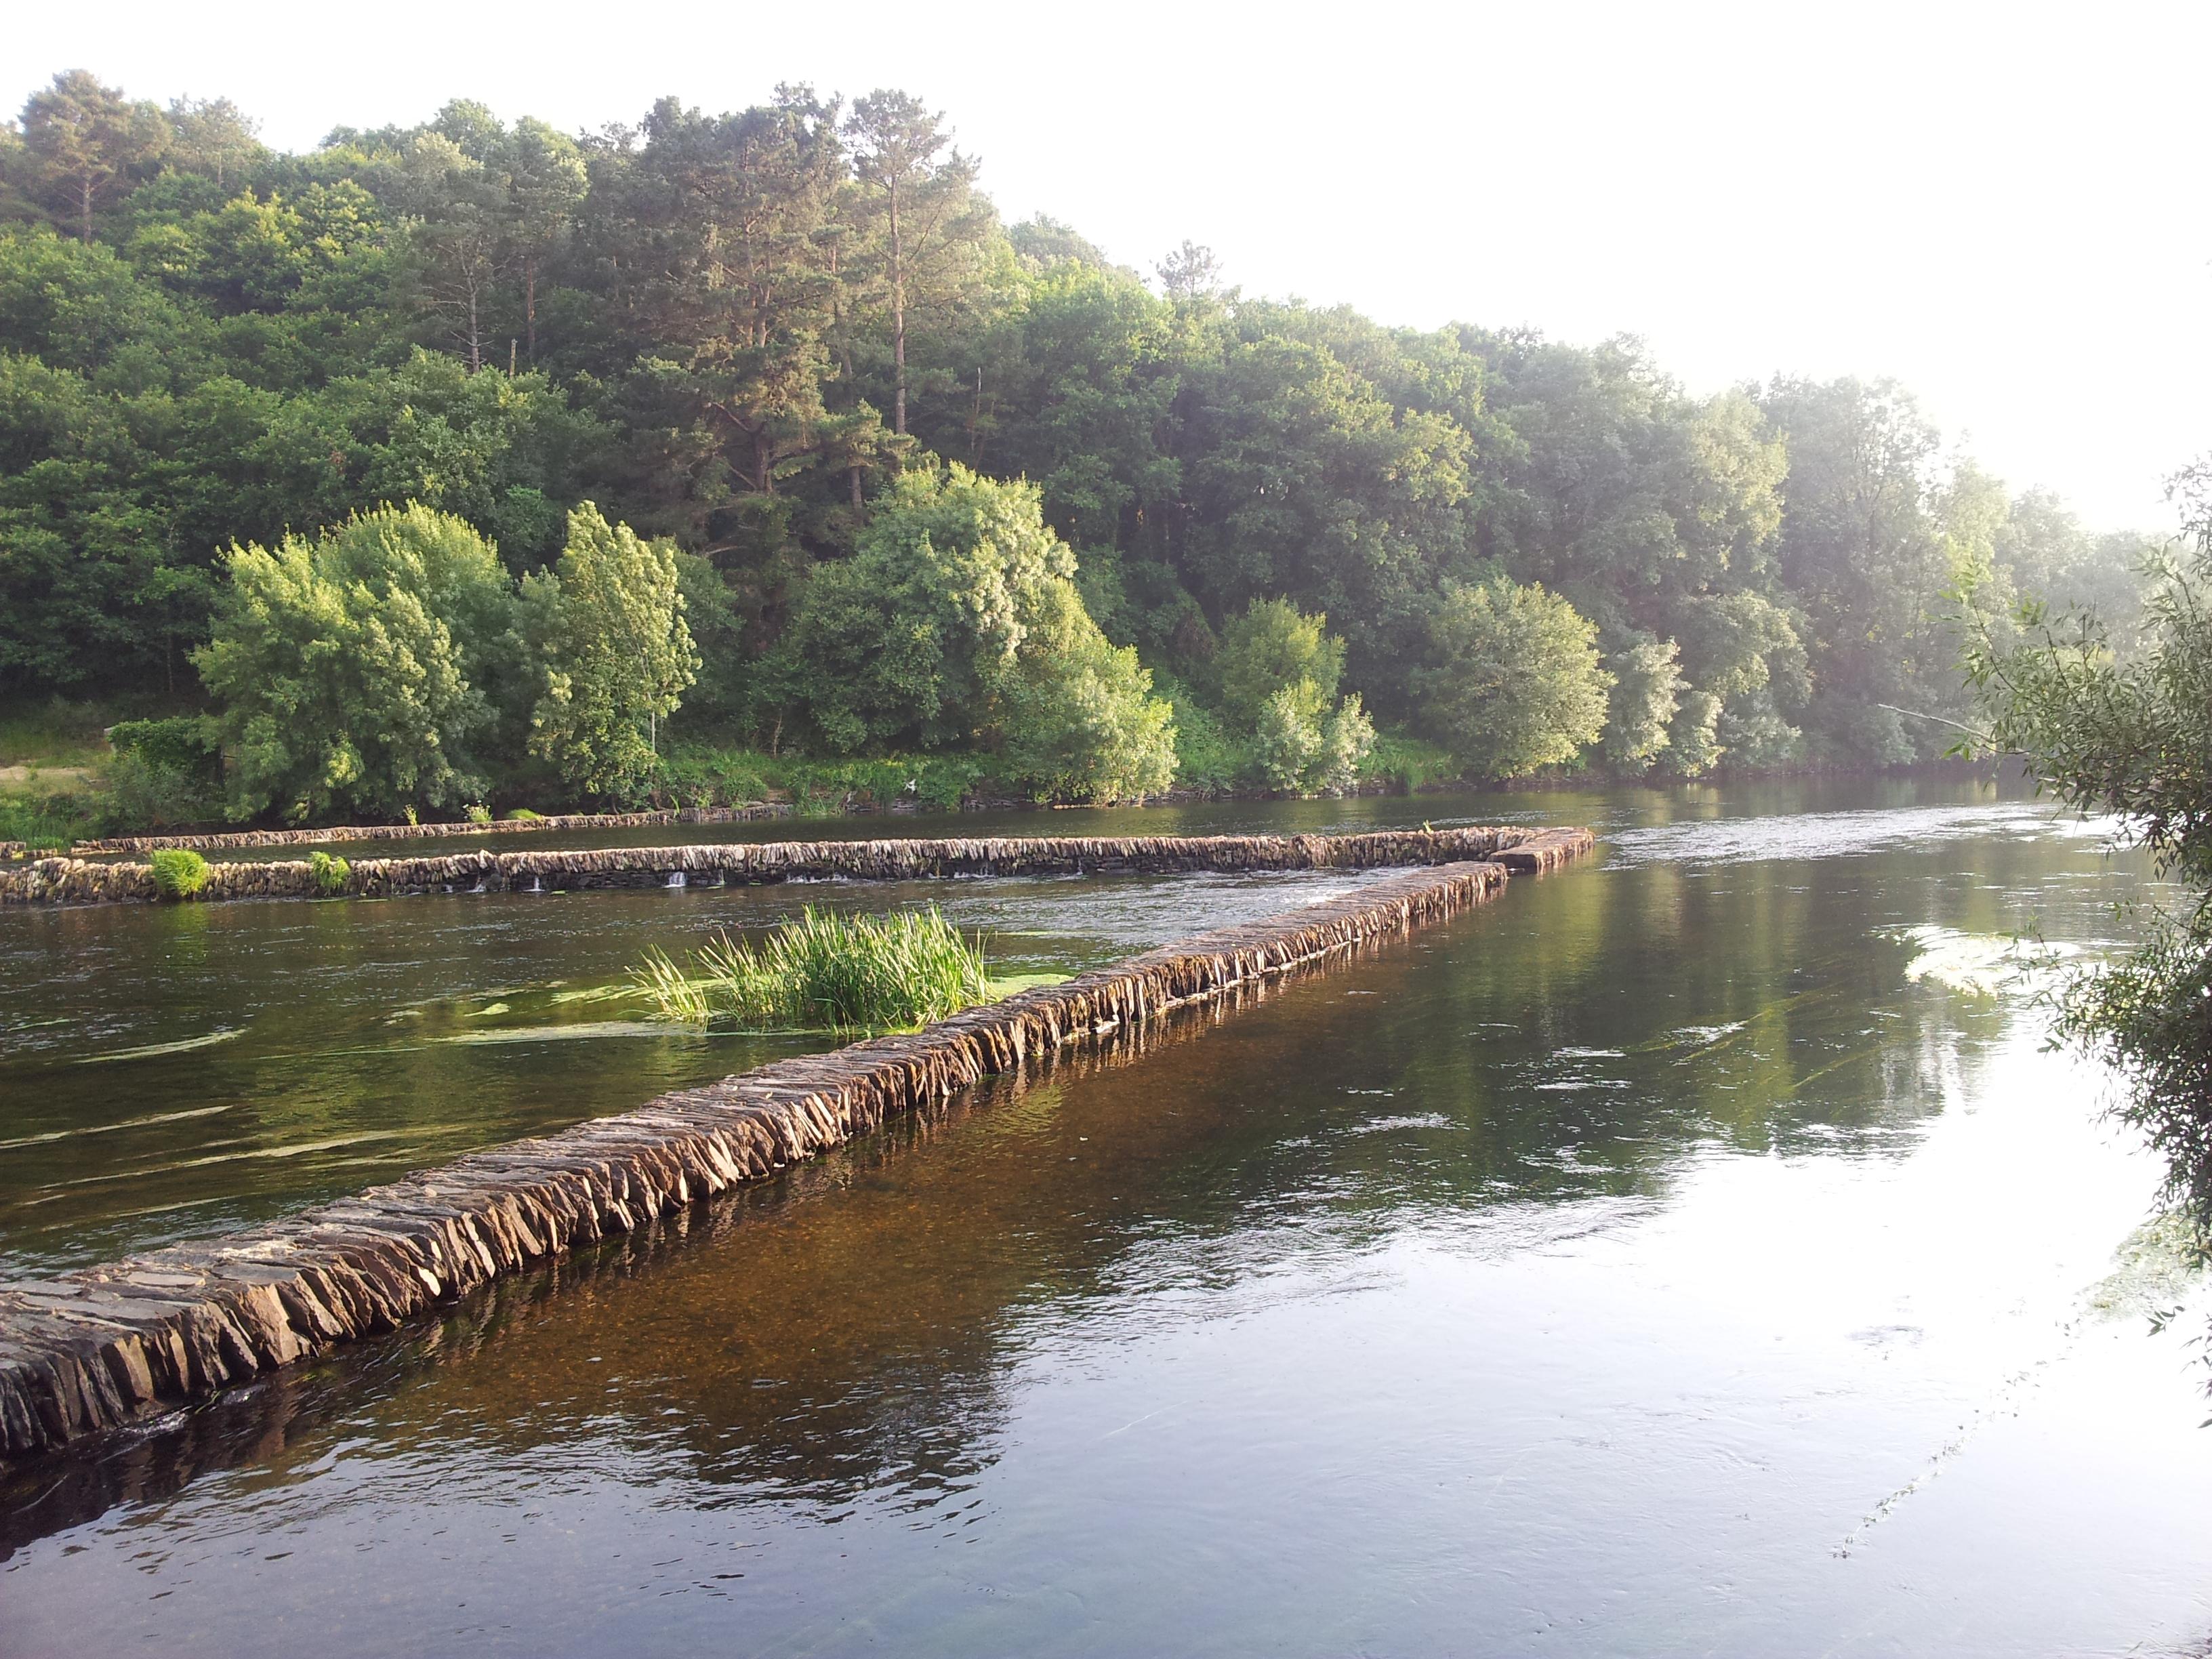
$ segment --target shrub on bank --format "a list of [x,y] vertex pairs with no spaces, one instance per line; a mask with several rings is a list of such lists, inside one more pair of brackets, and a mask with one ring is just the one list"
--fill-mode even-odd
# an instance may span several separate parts
[[91,819],[82,797],[69,794],[14,793],[0,795],[0,842],[20,842],[35,854],[66,849],[73,840],[88,833]]
[[738,747],[690,742],[672,746],[661,758],[660,790],[674,805],[689,807],[738,806],[774,799],[788,799],[800,814],[840,812],[850,803],[886,811],[902,800],[939,811],[955,811],[983,780],[986,763],[972,755],[946,754],[876,759],[773,757]]
[[1458,782],[1464,769],[1443,746],[1401,731],[1379,731],[1360,771],[1364,781],[1381,781],[1399,791],[1410,793],[1432,784]]

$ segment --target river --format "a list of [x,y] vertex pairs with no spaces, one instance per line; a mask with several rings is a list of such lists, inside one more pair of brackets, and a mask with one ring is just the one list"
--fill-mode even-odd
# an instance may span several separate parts
[[[2202,1654],[2212,1622],[2203,1286],[2153,1227],[2155,1165],[2100,1115],[2103,1079],[2048,1052],[2011,936],[2033,925],[2061,952],[2108,945],[2143,867],[2020,792],[1966,781],[1904,780],[1054,815],[1050,830],[1309,828],[1510,819],[1591,824],[1603,854],[1455,921],[1131,1049],[1001,1082],[660,1231],[538,1270],[458,1310],[7,1486],[0,1650],[467,1655],[736,1650],[758,1654]],[[937,898],[1009,969],[1070,968],[1334,890],[1346,878],[1103,879],[67,911],[0,915],[0,1246],[16,1271],[198,1232],[769,1057],[772,1044],[641,1034],[581,993],[614,983],[641,946],[769,922],[808,899],[865,908]]]

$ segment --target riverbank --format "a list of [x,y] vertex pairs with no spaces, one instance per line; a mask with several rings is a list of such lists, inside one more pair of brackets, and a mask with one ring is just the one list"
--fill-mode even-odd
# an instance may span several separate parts
[[[81,839],[70,845],[66,857],[108,857],[173,849],[211,852],[283,847],[327,848],[412,840],[439,840],[538,833],[561,833],[769,821],[800,816],[799,806],[789,801],[764,800],[726,805],[605,813],[532,814],[526,817],[283,830],[264,829],[167,835],[135,835]],[[845,800],[831,813],[810,809],[808,817],[924,816],[951,811],[981,813],[1042,812],[1056,810],[1053,804],[1010,798],[968,796],[951,810],[924,800],[898,799],[883,805],[868,798]],[[1279,791],[1176,788],[1128,804],[1137,806],[1172,806],[1217,801],[1283,799]],[[1352,798],[1398,793],[1445,793],[1467,787],[1463,781],[1453,780],[1399,791],[1383,781],[1370,781],[1340,793]],[[0,858],[27,856],[27,843],[0,841]]]
[[[173,849],[214,853],[294,847],[336,850],[392,842],[583,833],[780,820],[1028,814],[1097,808],[970,789],[949,796],[884,781],[905,773],[886,762],[826,767],[838,787],[824,788],[817,781],[718,804],[607,812],[526,813],[457,821],[123,834],[39,841],[0,839],[0,863],[26,861],[35,849],[47,856],[109,858]],[[1598,772],[1548,769],[1510,780],[1475,781],[1447,774],[1432,756],[1423,763],[1401,742],[1379,767],[1324,798],[1438,797],[1474,792],[1519,795],[1608,787],[1707,787],[1852,778],[1996,776],[2000,763],[1948,758],[1911,765],[1875,768],[1810,763],[1751,769],[1718,768],[1695,781],[1647,775],[1609,779]],[[1261,803],[1310,799],[1259,786],[1182,784],[1119,805],[1125,809],[1165,809],[1218,803]]]
[[[1504,862],[1460,862],[1414,871],[1298,911],[1206,934],[902,1035],[775,1063],[717,1085],[664,1096],[641,1110],[465,1158],[438,1170],[243,1233],[0,1289],[0,1452],[16,1460],[163,1412],[405,1319],[532,1262],[765,1176],[989,1075],[1047,1060],[1057,1053],[1442,919],[1495,895],[1509,876]],[[1534,872],[1558,867],[1595,845],[1587,830],[1524,837],[1511,849],[1516,866]]]
[[[307,860],[238,861],[210,864],[191,902],[252,898],[381,897],[425,892],[559,891],[597,888],[842,879],[884,880],[1129,870],[1150,872],[1231,872],[1382,867],[1498,858],[1553,833],[1518,825],[1328,836],[975,837],[727,843],[509,853],[471,852],[431,857],[356,860],[346,864]],[[0,904],[155,902],[163,897],[151,864],[55,858],[0,872]]]

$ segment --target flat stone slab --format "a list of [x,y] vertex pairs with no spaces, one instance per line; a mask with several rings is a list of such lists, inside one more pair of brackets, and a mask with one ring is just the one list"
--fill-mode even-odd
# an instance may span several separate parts
[[[1494,858],[1446,862],[1377,880],[1339,898],[1208,933],[959,1014],[912,1034],[878,1037],[826,1054],[794,1057],[550,1135],[499,1146],[398,1182],[240,1232],[42,1279],[0,1281],[0,1457],[17,1462],[170,1410],[362,1334],[390,1328],[534,1261],[645,1223],[832,1148],[927,1102],[1112,1032],[1448,917],[1500,891],[1510,872],[1553,870],[1595,846],[1587,830],[1536,832],[1438,832],[1421,846],[1461,846],[1479,835],[1513,834]],[[1399,849],[1392,837],[1300,838],[1279,856],[1313,856],[1315,842],[1364,842],[1377,854]],[[932,854],[943,859],[1007,857],[1005,842],[958,844],[1000,850]],[[1100,842],[1049,842],[1068,858]],[[1227,868],[1314,867],[1308,864],[1255,863]],[[943,848],[952,843],[861,843]],[[1140,843],[1113,842],[1133,857]]]

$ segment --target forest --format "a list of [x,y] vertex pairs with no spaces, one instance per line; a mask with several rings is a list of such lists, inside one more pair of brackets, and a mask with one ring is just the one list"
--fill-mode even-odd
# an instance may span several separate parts
[[23,731],[90,725],[108,736],[83,781],[16,805],[19,825],[304,821],[743,798],[805,769],[947,802],[980,787],[1044,800],[1132,799],[1176,787],[1299,792],[1577,769],[1623,776],[1915,764],[1947,751],[1972,708],[1960,665],[1967,635],[2000,642],[2021,599],[2094,607],[2120,641],[2139,624],[2148,536],[2092,533],[2047,492],[2014,493],[1947,443],[1898,385],[1790,378],[1694,394],[1627,337],[1587,347],[1469,323],[1423,331],[1225,285],[1213,254],[1190,242],[1139,272],[1048,216],[1004,223],[945,117],[902,91],[842,100],[787,85],[763,106],[715,115],[664,100],[635,125],[577,135],[457,102],[420,127],[334,131],[311,153],[274,151],[228,100],[155,106],[72,70],[36,94],[0,135],[0,705]]

